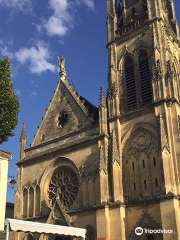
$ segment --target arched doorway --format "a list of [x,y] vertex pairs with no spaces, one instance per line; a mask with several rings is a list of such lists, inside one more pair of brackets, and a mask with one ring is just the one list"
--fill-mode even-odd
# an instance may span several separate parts
[[55,240],[72,240],[72,238],[71,237],[61,236],[57,236],[56,235]]
[[86,227],[87,231],[86,236],[86,240],[96,240],[97,239],[96,236],[96,232],[94,228],[95,227],[93,227],[89,225]]

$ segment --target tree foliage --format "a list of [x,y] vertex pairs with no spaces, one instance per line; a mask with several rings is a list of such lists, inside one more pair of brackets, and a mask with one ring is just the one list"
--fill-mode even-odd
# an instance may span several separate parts
[[18,123],[19,103],[18,97],[15,95],[13,85],[11,78],[11,65],[8,57],[7,57],[0,60],[0,143],[8,141],[9,137],[14,136],[14,132],[13,131],[16,127]]

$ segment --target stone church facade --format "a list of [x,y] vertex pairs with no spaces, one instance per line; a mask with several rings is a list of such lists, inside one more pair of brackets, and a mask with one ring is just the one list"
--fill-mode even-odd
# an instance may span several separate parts
[[[62,56],[60,63],[60,81],[32,144],[30,148],[26,148],[27,137],[24,124],[22,132],[20,159],[18,163],[18,178],[15,196],[15,218],[41,222],[87,228],[87,240],[96,240],[100,239],[113,240],[180,240],[180,50],[179,31],[172,0],[107,0],[107,19],[108,41],[107,45],[109,65],[107,100],[101,88],[99,109],[97,108],[76,92],[66,78],[65,61]],[[72,239],[58,236],[47,236],[32,234],[17,233],[15,239],[19,240],[56,239]],[[165,233],[136,235],[134,230],[138,227],[147,228],[153,230],[160,229],[173,230],[171,234]]]

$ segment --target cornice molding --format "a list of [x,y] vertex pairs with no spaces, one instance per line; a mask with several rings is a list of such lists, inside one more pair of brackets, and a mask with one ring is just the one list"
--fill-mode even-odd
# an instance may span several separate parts
[[72,142],[69,145],[68,143],[58,147],[49,149],[50,150],[44,151],[45,152],[35,154],[27,158],[26,157],[21,161],[16,164],[19,166],[24,165],[22,166],[28,165],[35,164],[38,162],[42,162],[47,160],[50,158],[55,157],[60,155],[58,154],[63,154],[88,147],[94,144],[99,143],[97,142],[107,136],[105,135],[100,135],[93,137],[89,137],[80,139],[80,141]]

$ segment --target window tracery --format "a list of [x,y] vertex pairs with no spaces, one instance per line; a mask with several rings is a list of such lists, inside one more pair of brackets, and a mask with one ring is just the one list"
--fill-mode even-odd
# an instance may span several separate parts
[[49,184],[48,193],[48,197],[51,205],[55,205],[54,204],[56,200],[56,197],[60,197],[59,198],[64,207],[69,208],[72,206],[76,199],[78,194],[79,188],[79,183],[78,178],[74,171],[69,168],[58,168],[54,173]]
[[39,185],[36,185],[35,188],[33,184],[27,187],[26,185],[23,190],[23,201],[22,214],[23,218],[33,217],[41,215],[40,214],[40,189]]
[[125,147],[124,152],[124,161],[123,159],[124,171],[126,172],[124,181],[125,195],[126,201],[132,201],[133,199],[137,199],[141,196],[142,197],[149,197],[152,193],[156,195],[162,194],[163,189],[162,168],[161,161],[159,161],[158,152],[158,145],[157,140],[152,133],[147,130],[142,128],[143,129],[137,129],[132,135],[128,141]]
[[[146,48],[141,47],[139,47],[134,50],[134,53],[130,52],[126,53],[124,64],[121,65],[120,74],[119,73],[120,83],[120,93],[119,91],[121,101],[123,100],[125,103],[123,107],[121,104],[121,113],[125,114],[130,111],[138,109],[149,105],[152,104],[153,99],[151,75],[150,68],[151,68],[148,54]],[[154,72],[152,73],[155,78],[158,73],[159,75],[159,71],[156,75],[156,73],[153,67]]]
[[58,119],[58,126],[59,128],[63,128],[68,122],[68,113],[65,111],[63,111],[59,114]]

